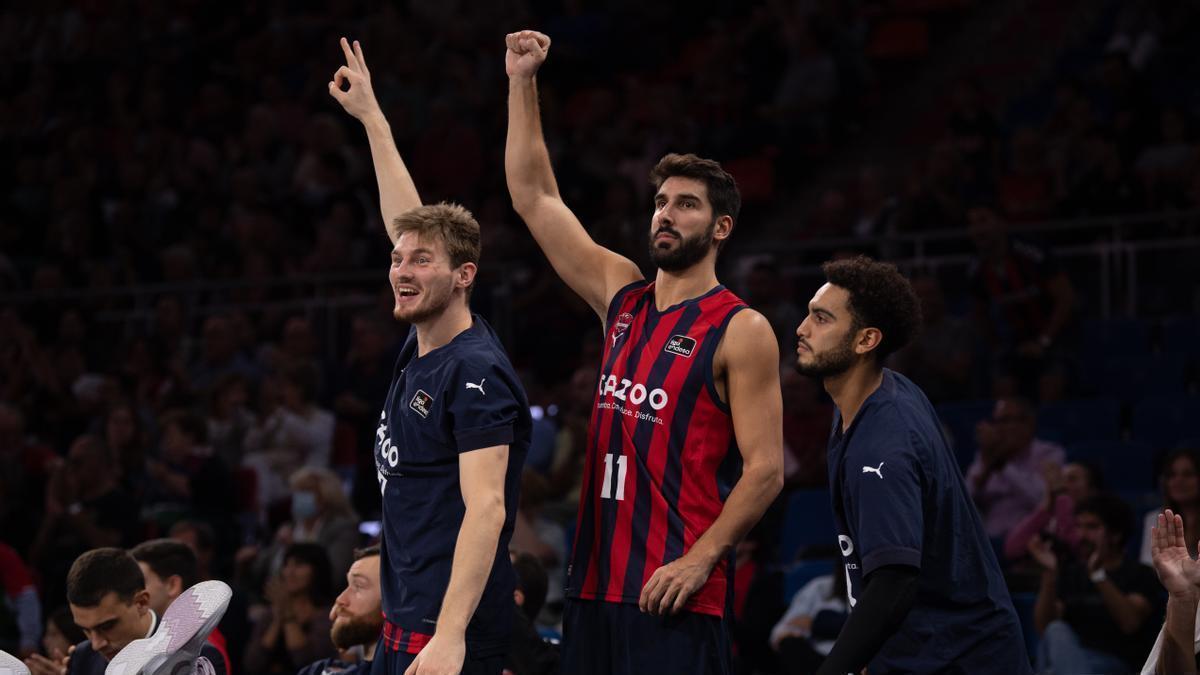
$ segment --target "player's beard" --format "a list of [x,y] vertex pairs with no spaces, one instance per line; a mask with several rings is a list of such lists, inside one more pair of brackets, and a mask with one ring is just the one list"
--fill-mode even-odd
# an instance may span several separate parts
[[[649,245],[649,255],[651,260],[659,269],[669,272],[674,272],[688,269],[702,260],[708,253],[713,243],[716,221],[715,217],[705,231],[690,238],[681,236],[679,232],[673,228],[667,227],[661,227],[651,234]],[[656,245],[656,239],[658,234],[665,231],[679,238],[679,244],[676,248],[659,249]]]
[[346,650],[358,645],[365,645],[372,646],[378,641],[383,625],[382,617],[378,613],[361,617],[339,617],[334,623],[331,630],[331,640],[338,649]]
[[803,375],[810,377],[822,379],[839,375],[845,372],[854,364],[856,357],[853,347],[855,331],[851,330],[843,341],[829,350],[819,353],[810,350],[808,353],[812,359],[806,363],[801,361],[801,355],[797,355],[796,370]]
[[394,309],[394,318],[400,321],[411,324],[418,324],[426,321],[442,313],[453,299],[454,281],[452,276],[447,278],[444,285],[440,279],[421,289],[422,297],[418,304],[414,307],[402,309],[398,308]]

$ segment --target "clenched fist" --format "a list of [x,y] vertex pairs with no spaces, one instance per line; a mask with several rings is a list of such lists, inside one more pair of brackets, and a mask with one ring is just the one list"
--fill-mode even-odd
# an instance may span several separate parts
[[508,34],[505,39],[507,49],[505,61],[507,75],[511,78],[532,78],[545,60],[552,41],[546,34],[527,30]]

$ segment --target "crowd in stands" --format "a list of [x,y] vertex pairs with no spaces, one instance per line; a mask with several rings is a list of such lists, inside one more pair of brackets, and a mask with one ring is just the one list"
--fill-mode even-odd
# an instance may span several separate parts
[[[250,5],[225,15],[193,3],[50,3],[0,10],[0,51],[13,66],[0,75],[10,95],[0,102],[0,292],[0,395],[0,650],[51,657],[84,640],[68,609],[68,576],[81,554],[116,547],[151,556],[143,542],[169,538],[193,554],[195,572],[144,575],[159,614],[173,578],[227,580],[236,594],[222,627],[231,673],[296,672],[317,661],[361,658],[362,629],[339,641],[339,619],[370,615],[371,597],[351,597],[378,528],[379,500],[372,455],[375,426],[405,327],[392,320],[385,271],[387,246],[364,139],[325,93],[343,34],[363,40],[382,105],[426,203],[449,198],[471,207],[483,225],[484,252],[475,307],[501,328],[537,413],[513,544],[521,590],[515,605],[524,673],[544,672],[553,661],[537,636],[555,628],[577,503],[597,356],[594,315],[559,283],[510,209],[502,172],[505,29],[533,25],[553,36],[556,55],[541,76],[546,133],[564,195],[597,240],[645,266],[650,166],[667,150],[687,150],[720,159],[738,178],[747,203],[722,278],[770,320],[786,357],[813,288],[791,271],[810,255],[739,256],[737,245],[784,229],[792,241],[843,238],[886,260],[891,236],[955,229],[970,266],[908,269],[922,303],[924,331],[890,363],[920,384],[937,407],[1013,591],[1025,599],[1032,656],[1042,668],[1140,666],[1161,623],[1164,593],[1150,570],[1149,525],[1162,506],[1183,515],[1189,547],[1200,538],[1199,298],[1187,256],[1161,257],[1143,274],[1144,316],[1103,323],[1080,268],[1018,230],[1032,221],[1200,210],[1200,100],[1178,82],[1200,78],[1200,14],[1188,3],[1101,3],[1097,49],[1020,100],[990,101],[985,82],[965,81],[948,97],[943,128],[914,170],[865,163],[850,181],[829,183],[798,225],[769,223],[772,207],[850,139],[880,84],[872,35],[905,3],[856,1],[701,3],[682,17],[663,3],[514,2]],[[789,501],[828,485],[824,455],[833,407],[817,382],[802,377],[781,364],[788,491],[739,550],[735,633],[740,674],[808,672],[828,651],[847,612],[832,539],[803,540],[798,559],[783,554]],[[308,283],[335,274],[357,278],[342,310],[326,311]],[[1121,588],[1128,612],[1098,613],[1094,578],[1100,572]],[[1196,234],[1200,218],[1172,220],[1153,236]]]

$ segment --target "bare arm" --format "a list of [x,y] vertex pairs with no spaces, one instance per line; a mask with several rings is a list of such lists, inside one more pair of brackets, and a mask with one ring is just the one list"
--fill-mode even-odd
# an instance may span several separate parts
[[1160,581],[1168,592],[1165,624],[1162,630],[1161,645],[1156,671],[1162,673],[1193,674],[1197,672],[1195,661],[1195,630],[1198,596],[1197,584],[1200,580],[1200,563],[1191,558],[1185,543],[1182,517],[1168,510],[1158,515],[1156,526],[1151,528],[1152,562]]
[[1137,593],[1124,593],[1111,582],[1108,578],[1095,584],[1105,606],[1118,628],[1123,634],[1131,635],[1139,629],[1147,618],[1152,608],[1146,597]]
[[727,394],[731,410],[735,435],[743,463],[742,475],[728,496],[719,516],[684,556],[656,570],[643,589],[639,604],[643,611],[657,614],[677,612],[704,583],[717,563],[749,532],[781,490],[783,484],[782,409],[777,341],[765,317],[752,310],[744,310],[732,319],[715,359],[716,365],[726,374]]
[[1051,622],[1060,618],[1062,614],[1062,607],[1057,597],[1057,569],[1043,570],[1041,579],[1041,583],[1034,607],[1034,615],[1035,627],[1039,634],[1043,633]]
[[434,635],[404,675],[411,675],[427,672],[458,672],[465,657],[465,630],[477,607],[490,574],[506,515],[504,494],[509,452],[507,444],[469,451],[460,455],[459,462],[460,483],[465,510],[455,546],[450,577],[443,600]]
[[[367,134],[379,190],[381,216],[393,245],[399,237],[393,224],[396,217],[421,205],[419,194],[394,142],[389,125],[373,92],[370,76],[360,44],[356,40],[352,48],[344,36],[340,42],[348,64],[339,68],[328,86],[330,94],[349,113],[362,123]],[[349,82],[349,90],[342,91],[343,82]]]
[[506,67],[510,84],[508,104],[509,119],[505,155],[506,177],[514,208],[526,223],[531,233],[555,270],[567,285],[584,299],[602,319],[606,316],[608,303],[620,288],[643,277],[634,262],[596,244],[560,196],[541,128],[536,78],[536,72],[545,59],[550,45],[549,37],[531,30],[507,35]]

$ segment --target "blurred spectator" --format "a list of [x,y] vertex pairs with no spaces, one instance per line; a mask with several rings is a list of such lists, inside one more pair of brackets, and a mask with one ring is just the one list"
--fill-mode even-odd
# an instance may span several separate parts
[[506,667],[512,672],[522,675],[550,675],[559,672],[559,655],[557,647],[544,641],[536,627],[537,619],[547,595],[547,575],[540,562],[529,553],[512,554],[512,561],[516,579],[516,587],[514,591],[514,603],[515,616]]
[[329,469],[305,467],[291,475],[290,483],[292,498],[292,541],[300,543],[315,543],[322,547],[329,558],[334,581],[343,578],[352,563],[358,538],[359,518],[350,505],[339,478]]
[[1055,549],[1047,540],[1033,540],[1030,545],[1030,553],[1044,569],[1034,611],[1035,624],[1041,637],[1037,659],[1038,671],[1065,673],[1111,673],[1136,671],[1152,645],[1161,620],[1163,606],[1162,589],[1152,569],[1126,557],[1125,546],[1133,525],[1133,513],[1129,506],[1114,494],[1100,494],[1076,505],[1075,516],[1080,542],[1078,555]]
[[279,385],[279,403],[269,410],[264,410],[265,418],[246,434],[245,443],[247,453],[243,461],[244,465],[254,469],[257,475],[261,503],[265,506],[288,497],[287,480],[293,471],[301,467],[328,468],[332,450],[334,423],[333,413],[315,404],[318,371],[310,365],[300,365],[287,368]]
[[134,406],[126,401],[119,401],[109,406],[103,419],[102,428],[106,451],[115,461],[119,471],[121,486],[127,493],[139,499],[143,496],[146,490],[146,441],[141,421]]
[[304,468],[295,472],[291,478],[290,519],[277,528],[272,544],[263,549],[253,544],[242,547],[237,554],[238,574],[247,588],[258,588],[265,581],[278,573],[285,561],[285,554],[294,544],[309,543],[320,546],[329,562],[331,584],[341,580],[352,561],[358,538],[359,518],[350,505],[339,478],[329,469]]
[[30,571],[15,550],[0,542],[0,583],[4,590],[4,600],[0,605],[0,649],[24,658],[36,652],[41,635],[42,607]]
[[819,576],[811,580],[795,594],[786,612],[775,625],[771,632],[770,645],[779,654],[780,673],[784,675],[799,675],[816,672],[832,648],[849,612],[846,600],[846,582],[841,570],[835,569],[833,574]]
[[1001,139],[1001,127],[995,116],[984,104],[983,93],[973,80],[963,80],[956,84],[952,96],[952,108],[946,127],[964,161],[971,169],[972,174],[981,184],[992,179],[998,159]]
[[209,443],[217,457],[228,467],[240,466],[243,458],[245,437],[254,424],[254,417],[248,405],[250,399],[249,382],[244,376],[234,373],[222,377],[215,384],[209,399],[207,422],[207,430]]
[[[144,542],[132,548],[130,552],[141,568],[149,598],[149,606],[159,617],[163,616],[169,606],[185,591],[200,581],[195,554],[186,544],[170,539],[157,539]],[[231,672],[225,637],[218,626],[210,632],[199,654],[207,659],[217,675],[223,675]]]
[[1103,488],[1103,481],[1098,468],[1094,464],[1073,462],[1061,467],[1051,462],[1042,465],[1042,478],[1046,487],[1043,499],[1038,509],[1012,528],[1005,540],[1004,549],[1005,558],[1009,561],[1016,561],[1029,556],[1029,545],[1032,540],[1039,537],[1055,542],[1064,550],[1076,551],[1079,540],[1074,514],[1076,505],[1092,497]]
[[[1163,462],[1159,482],[1163,498],[1163,509],[1169,509],[1183,518],[1184,526],[1184,541],[1191,555],[1196,556],[1197,543],[1200,539],[1200,453],[1190,449],[1179,449],[1169,454]],[[1144,520],[1143,538],[1141,543],[1139,560],[1144,564],[1151,564],[1152,532],[1159,510],[1146,513]]]
[[265,675],[269,673],[293,673],[309,663],[336,655],[329,636],[332,623],[329,615],[332,592],[330,563],[323,548],[315,544],[292,544],[285,552],[283,565],[278,575],[270,578],[263,590],[267,603],[256,620],[244,659],[244,666],[247,672]]
[[[783,425],[785,479],[787,486],[804,488],[827,487],[829,478],[826,463],[826,451],[833,411],[818,380],[800,375],[796,370],[792,361],[788,360],[780,368],[781,387],[784,410]],[[793,345],[788,353],[794,354],[796,349]]]
[[938,280],[932,276],[920,276],[911,280],[912,286],[920,301],[923,321],[921,329],[912,342],[891,357],[890,366],[907,376],[920,386],[932,403],[938,403],[950,400],[960,400],[968,397],[973,369],[974,332],[967,320],[947,314],[944,293]]
[[337,597],[330,615],[333,622],[330,637],[339,654],[338,658],[323,659],[301,669],[298,675],[324,675],[331,673],[354,670],[354,664],[368,671],[383,629],[380,582],[380,550],[377,545],[355,551],[355,560],[347,575],[348,584],[346,589]]
[[137,503],[119,487],[114,466],[101,441],[93,436],[80,436],[72,445],[66,458],[50,477],[45,500],[45,514],[31,550],[30,562],[41,573],[45,605],[54,606],[64,599],[63,590],[71,561],[87,550],[100,547],[128,545],[136,541],[139,511]]
[[162,435],[158,457],[147,460],[147,473],[153,482],[153,488],[146,498],[161,507],[178,509],[167,516],[172,522],[179,516],[200,518],[209,521],[219,531],[230,533],[232,523],[230,509],[232,501],[229,471],[207,443],[207,426],[203,418],[189,410],[175,410],[167,413],[162,419]]
[[969,211],[969,227],[978,255],[969,272],[979,334],[987,338],[992,348],[996,370],[995,395],[1020,393],[1044,401],[1052,399],[1051,392],[1061,392],[1063,385],[1052,382],[1054,378],[1062,378],[1065,332],[1074,310],[1075,296],[1070,280],[1050,253],[1027,242],[1010,238],[1007,233],[1007,225],[993,209],[978,206]]
[[1066,455],[1062,446],[1035,438],[1037,422],[1036,413],[1028,400],[1017,397],[1006,397],[996,402],[990,419],[981,421],[976,428],[978,454],[965,474],[967,488],[980,512],[988,537],[1003,540],[1016,525],[1036,510],[1048,490],[1043,478],[1046,465],[1062,466]]
[[230,318],[225,316],[211,316],[203,324],[200,356],[192,366],[190,376],[191,385],[196,391],[205,392],[222,376],[233,373],[239,374],[253,380],[257,379],[259,373],[258,369],[248,357],[239,350],[234,326]]
[[1046,153],[1039,133],[1030,127],[1014,131],[1010,143],[1008,167],[1000,177],[998,183],[998,201],[1004,212],[1017,221],[1033,221],[1042,220],[1052,215],[1055,203],[1055,190],[1054,177],[1047,163]]
[[[259,363],[269,372],[282,373],[293,367],[305,367],[319,373],[318,350],[318,341],[309,318],[302,316],[292,316],[287,318],[282,327],[278,344],[268,344],[261,348],[258,358]],[[314,386],[314,398],[321,389],[319,381]]]
[[75,624],[69,607],[63,606],[48,615],[41,643],[44,655],[48,657],[53,661],[60,662],[68,653],[70,648],[86,639],[82,630]]
[[774,331],[782,353],[788,353],[794,350],[796,342],[795,331],[804,316],[790,299],[792,295],[775,261],[767,259],[755,263],[750,269],[746,278],[746,293],[744,298],[749,305],[764,315]]
[[29,516],[39,513],[45,499],[46,482],[60,460],[51,448],[26,432],[24,415],[18,407],[0,401],[0,465],[5,468],[0,474],[0,540],[8,543],[19,551],[28,551],[37,531],[36,519]]
[[[233,575],[219,573],[213,569],[215,554],[216,536],[210,524],[196,520],[182,520],[175,523],[169,530],[169,537],[186,545],[194,554],[196,561],[196,575],[199,580],[228,579]],[[246,590],[235,584],[231,584],[233,592],[229,605],[218,626],[227,643],[225,654],[231,666],[231,672],[238,673],[243,672],[241,661],[250,632],[250,626],[247,615]]]

